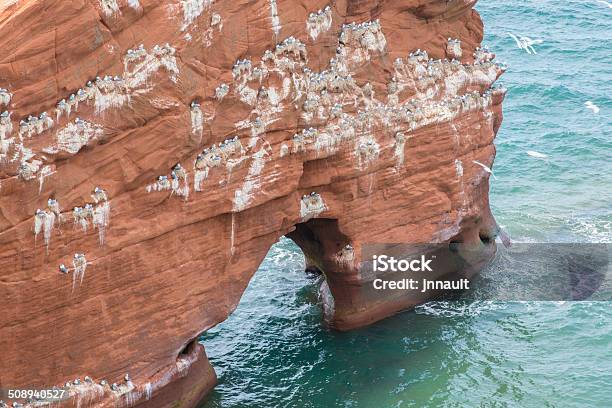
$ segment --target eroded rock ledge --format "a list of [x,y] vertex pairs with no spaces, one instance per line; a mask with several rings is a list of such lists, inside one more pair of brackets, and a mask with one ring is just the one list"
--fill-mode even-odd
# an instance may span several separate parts
[[425,299],[380,296],[358,269],[362,244],[373,242],[464,242],[485,261],[494,249],[488,242],[497,230],[488,205],[488,171],[496,153],[492,143],[502,119],[501,104],[506,90],[493,84],[504,70],[486,48],[480,48],[483,26],[471,0],[346,0],[332,1],[260,0],[256,1],[202,0],[15,0],[0,4],[0,310],[0,387],[67,387],[70,397],[62,405],[131,406],[193,406],[215,384],[215,375],[196,337],[228,317],[270,246],[284,235],[291,237],[326,276],[327,314],[331,325],[342,330],[369,324]]

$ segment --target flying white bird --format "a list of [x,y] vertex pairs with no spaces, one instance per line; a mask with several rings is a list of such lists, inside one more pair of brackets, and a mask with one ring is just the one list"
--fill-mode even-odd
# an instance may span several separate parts
[[522,49],[523,49],[523,45],[521,41],[520,41],[518,37],[517,37],[513,34],[512,33],[508,33],[508,35],[512,37],[515,41],[518,47]]
[[524,49],[528,54],[538,54],[533,46],[533,45],[542,44],[544,40],[538,39],[532,39],[526,36],[521,36],[520,38],[515,35],[511,33],[506,33],[514,39],[517,45],[520,49]]
[[480,166],[488,173],[492,175],[494,179],[497,179],[492,170],[487,166],[477,161],[474,161],[472,162]]
[[527,151],[527,154],[532,157],[537,158],[543,159],[548,158],[548,155],[535,151]]
[[512,242],[510,237],[509,236],[502,228],[498,227],[498,235],[500,238],[504,246],[504,247],[508,248],[512,246]]
[[612,8],[612,4],[604,0],[597,0],[597,2],[608,6],[608,8]]
[[584,104],[586,108],[591,110],[593,113],[597,114],[600,112],[600,108],[591,101],[588,101],[584,103]]

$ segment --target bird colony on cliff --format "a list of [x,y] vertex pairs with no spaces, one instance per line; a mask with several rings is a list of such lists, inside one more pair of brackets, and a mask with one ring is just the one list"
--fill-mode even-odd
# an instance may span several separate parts
[[[426,51],[418,49],[393,62],[393,73],[385,95],[377,96],[371,83],[358,84],[352,75],[373,58],[381,58],[385,55],[386,40],[379,20],[345,24],[340,29],[336,53],[325,70],[318,72],[309,69],[307,46],[297,38],[289,37],[279,42],[274,49],[265,51],[258,60],[244,59],[236,61],[232,70],[233,84],[221,83],[215,89],[214,101],[218,104],[230,95],[252,108],[248,117],[235,124],[237,134],[217,145],[213,143],[203,148],[190,163],[178,164],[145,187],[148,193],[165,193],[189,200],[192,187],[197,194],[216,187],[213,182],[205,188],[206,180],[215,175],[230,177],[233,168],[250,161],[248,173],[243,185],[234,194],[234,212],[246,209],[258,193],[259,177],[274,151],[266,139],[266,127],[280,119],[286,110],[296,110],[306,125],[278,148],[279,157],[294,155],[328,157],[344,149],[353,149],[355,167],[362,171],[374,164],[385,149],[392,149],[398,168],[405,164],[405,142],[415,130],[431,124],[448,121],[467,111],[488,109],[493,92],[504,92],[493,87],[481,94],[477,91],[459,93],[473,85],[491,85],[506,67],[492,61],[494,55],[485,47],[474,50],[474,64],[460,63],[463,52],[459,39],[448,38],[446,49],[450,59],[431,59]],[[129,105],[132,98],[148,94],[154,85],[153,77],[162,67],[171,81],[176,83],[180,74],[175,48],[169,44],[153,46],[149,51],[141,44],[126,51],[123,59],[124,71],[119,75],[98,76],[56,104],[54,120],[45,112],[19,120],[17,136],[13,136],[11,112],[7,110],[0,115],[1,154],[6,162],[19,162],[18,174],[25,182],[41,175],[40,183],[53,172],[53,167],[46,165],[44,154],[52,155],[63,152],[74,155],[89,144],[103,138],[106,129],[95,119],[109,109],[120,109]],[[110,204],[105,200],[94,208],[91,203],[75,207],[72,212],[74,223],[86,233],[90,222],[98,229],[102,245],[110,217]],[[311,13],[306,23],[308,33],[313,40],[331,28],[333,9],[327,5],[323,10]],[[61,216],[48,209],[35,213],[35,236],[42,232],[48,248],[54,226]],[[192,133],[202,138],[206,122],[215,116],[206,117],[199,102],[194,100],[189,106]],[[58,126],[54,143],[35,152],[26,146],[28,140]],[[211,5],[207,2],[184,1],[186,27]],[[312,202],[312,194],[301,202],[301,217],[317,216],[326,209],[325,205]],[[62,117],[71,118],[83,103],[94,105],[94,117],[84,119],[78,117],[61,125]],[[8,90],[0,88],[0,103],[8,107],[12,96]],[[115,1],[103,1],[103,9],[112,12],[118,11]],[[270,1],[273,22],[277,18],[275,0]],[[377,130],[382,128],[393,137],[389,140],[381,137]],[[239,135],[247,131],[244,141]]]
[[[221,192],[232,205],[232,241],[236,234],[233,214],[255,206],[263,195],[266,178],[277,171],[278,163],[306,162],[342,154],[348,154],[356,172],[367,175],[385,158],[392,157],[392,167],[397,173],[411,162],[408,142],[415,131],[424,127],[452,121],[460,115],[479,112],[489,119],[493,96],[505,94],[504,88],[492,86],[505,68],[486,47],[471,50],[472,62],[464,62],[467,51],[459,39],[448,38],[445,46],[447,59],[431,59],[425,49],[406,50],[404,55],[388,62],[390,77],[383,90],[369,82],[357,80],[357,72],[372,61],[387,60],[387,39],[381,22],[377,20],[342,24],[336,33],[332,29],[336,15],[331,5],[309,13],[305,23],[307,38],[279,37],[283,30],[276,0],[268,0],[270,28],[277,42],[259,56],[244,56],[236,61],[226,79],[215,84],[213,94],[190,99],[180,106],[183,115],[178,115],[197,145],[197,149],[184,154],[171,164],[160,164],[157,172],[136,187],[151,197],[167,197],[177,207]],[[9,89],[0,88],[0,163],[24,183],[38,181],[40,193],[46,179],[56,174],[56,157],[72,157],[112,136],[104,117],[105,112],[130,108],[134,98],[145,99],[163,82],[179,87],[183,67],[178,44],[165,43],[147,47],[143,44],[134,44],[123,53],[122,72],[102,73],[62,97],[46,110],[17,119],[11,110],[13,95]],[[71,228],[86,238],[91,229],[96,230],[99,247],[103,247],[109,238],[112,195],[101,186],[90,185],[91,199],[50,195],[40,197],[41,207],[32,213],[33,238],[35,245],[40,235],[48,253],[53,238],[62,239],[61,228]],[[65,384],[70,389],[99,396],[108,391],[135,401],[144,396],[148,399],[162,384],[136,384],[128,378],[122,383],[95,382],[88,376]],[[297,219],[304,222],[334,210],[332,201],[324,191],[302,191],[294,197]],[[72,291],[85,283],[85,271],[95,271],[95,256],[78,252],[70,259],[59,260],[52,269],[61,276],[72,274],[72,282],[67,282]],[[337,36],[335,54],[319,72],[309,64],[309,42],[325,36]],[[190,27],[214,4],[211,0],[180,0],[183,16],[180,27],[188,42],[191,37]],[[211,136],[207,130],[216,117],[238,104],[249,112],[234,123],[231,134]],[[268,133],[288,112],[301,118],[299,127],[282,141],[273,141]],[[208,47],[214,34],[223,31],[222,16],[212,12],[207,29],[215,28],[208,35]],[[101,0],[101,10],[107,15],[120,15],[122,9],[116,0]],[[356,259],[353,247],[348,244],[337,255],[339,262],[351,263]],[[189,367],[191,360],[183,359],[168,375],[174,375]],[[458,159],[455,163],[456,175],[462,181],[464,174],[463,163]],[[243,167],[247,173],[243,178],[231,181],[232,174]],[[135,10],[143,6],[136,0],[127,5]],[[474,162],[488,172],[489,168],[478,162]],[[112,211],[121,211],[113,201]]]

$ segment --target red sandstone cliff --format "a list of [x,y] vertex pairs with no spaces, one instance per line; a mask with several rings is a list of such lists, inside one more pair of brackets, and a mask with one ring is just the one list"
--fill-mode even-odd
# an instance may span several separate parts
[[470,0],[162,0],[13,0],[0,3],[0,178],[0,388],[67,386],[72,398],[65,405],[127,406],[145,402],[150,406],[192,406],[214,385],[215,375],[196,339],[202,332],[224,320],[235,309],[250,278],[272,244],[285,234],[296,241],[315,265],[325,273],[334,305],[328,312],[333,326],[343,330],[371,323],[420,301],[399,296],[384,298],[370,290],[369,278],[359,273],[360,248],[368,242],[465,242],[486,259],[493,249],[479,239],[494,235],[496,228],[488,206],[488,174],[480,164],[491,166],[496,151],[492,143],[502,119],[501,104],[505,90],[491,87],[502,71],[488,51],[480,49],[483,25]]

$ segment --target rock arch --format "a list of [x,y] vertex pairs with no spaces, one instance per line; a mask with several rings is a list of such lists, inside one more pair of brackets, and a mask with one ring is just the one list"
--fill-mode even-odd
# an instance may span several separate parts
[[[488,206],[488,179],[495,152],[493,141],[501,120],[504,88],[493,85],[504,69],[493,61],[494,55],[480,46],[483,28],[471,0],[349,1],[319,2],[308,10],[280,0],[267,18],[271,2],[260,0],[242,6],[230,1],[40,1],[15,2],[0,9],[0,35],[11,64],[1,64],[0,187],[0,385],[66,386],[72,396],[64,405],[132,406],[138,404],[192,406],[214,383],[214,373],[195,340],[200,333],[224,320],[235,308],[254,271],[278,237],[290,235],[325,273],[334,302],[331,324],[342,330],[366,324],[410,306],[410,301],[376,296],[356,267],[361,247],[367,242],[460,242],[476,245],[476,254],[487,255],[480,238],[489,241],[497,229]],[[36,209],[47,214],[46,240],[36,240]],[[462,52],[447,46],[450,37],[460,40]],[[97,202],[96,187],[104,190],[104,203]],[[78,276],[70,262],[79,253]],[[462,61],[448,59],[450,48]],[[348,243],[355,254],[341,253]]]

